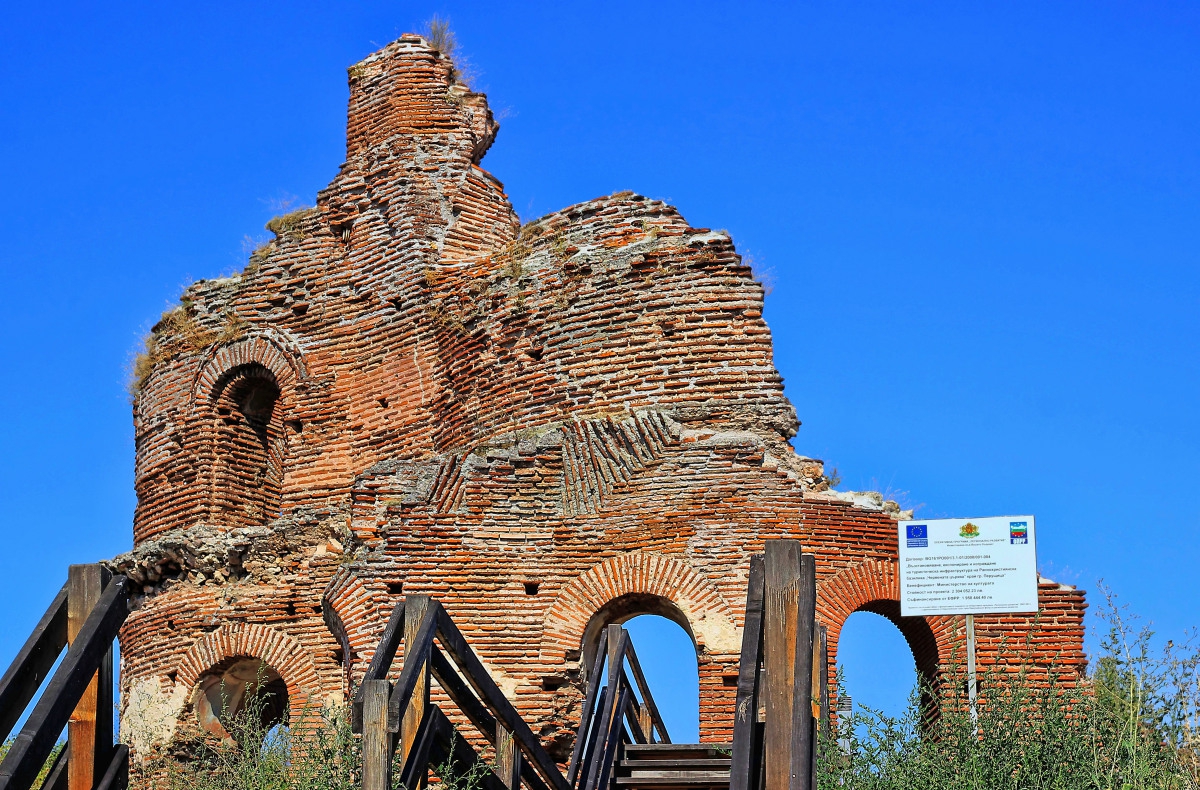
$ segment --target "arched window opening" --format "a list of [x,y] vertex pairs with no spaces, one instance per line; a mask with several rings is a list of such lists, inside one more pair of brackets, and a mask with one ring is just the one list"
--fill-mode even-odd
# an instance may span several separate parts
[[699,743],[699,679],[695,645],[687,632],[672,620],[656,615],[640,615],[623,624],[628,631],[652,695],[673,743]]
[[[837,647],[837,666],[841,672],[846,695],[850,697],[856,713],[868,709],[893,717],[902,717],[907,711],[911,694],[916,687],[918,674],[912,651],[903,633],[885,616],[867,611],[859,611],[850,615],[841,629]],[[839,709],[846,702],[839,699]]]
[[582,657],[588,672],[593,665],[601,633],[608,625],[619,624],[628,630],[649,688],[672,740],[678,743],[694,743],[699,741],[699,676],[696,644],[687,618],[673,602],[659,596],[647,594],[629,594],[610,601],[592,616],[584,632]]
[[263,525],[279,514],[285,449],[285,439],[279,405],[280,392],[274,374],[263,365],[252,363],[234,369],[219,381],[215,395],[216,429],[212,518],[215,523],[227,527]]
[[224,740],[246,746],[260,747],[266,739],[279,736],[281,727],[285,726],[288,707],[288,694],[286,684],[277,671],[259,658],[242,657],[223,662],[201,676],[195,699],[195,709],[200,726],[203,730]]

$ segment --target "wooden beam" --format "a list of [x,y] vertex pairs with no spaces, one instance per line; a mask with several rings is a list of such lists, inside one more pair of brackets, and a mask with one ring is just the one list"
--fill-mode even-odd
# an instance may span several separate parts
[[731,760],[731,790],[757,790],[759,786],[758,778],[761,767],[762,745],[756,725],[760,694],[760,666],[762,654],[762,625],[764,578],[765,573],[763,555],[753,555],[750,565],[735,708],[734,736]]
[[128,614],[129,582],[122,576],[113,580],[104,591],[98,604],[88,618],[40,697],[0,766],[0,790],[21,790],[29,787],[52,752],[59,736],[105,655],[112,649],[112,642]]
[[607,629],[601,632],[596,656],[591,667],[584,666],[588,672],[587,689],[581,710],[581,718],[566,778],[568,785],[575,787],[580,764],[583,758],[585,745],[588,741],[588,734],[593,728],[597,696],[599,692],[601,675],[599,668],[607,650]]
[[[658,731],[660,743],[672,743],[648,684],[646,681],[630,637],[629,645],[625,655],[631,669],[634,681],[643,695],[643,708],[647,709],[652,728]],[[653,729],[646,729],[647,742],[654,742]]]
[[816,585],[815,557],[810,554],[802,554],[797,603],[797,618],[794,677],[798,680],[793,687],[793,744],[791,754],[791,788],[798,790],[813,790],[812,781],[814,773],[815,719],[813,715],[813,693],[812,678],[814,674]]
[[512,733],[498,722],[495,727],[495,773],[508,790],[516,790],[520,787],[521,765],[521,754],[515,743]]
[[[801,547],[797,540],[769,540],[765,543],[764,628],[764,689],[766,716],[764,738],[764,790],[796,790],[792,775],[795,746],[793,732],[797,655],[797,631],[800,601]],[[807,676],[801,684],[807,694]]]
[[813,751],[811,786],[813,790],[817,789],[817,763],[823,754],[822,748],[827,747],[830,734],[828,667],[827,629],[825,625],[818,624],[816,628],[814,664],[814,706],[816,721],[813,738],[814,742]]
[[437,634],[442,646],[462,672],[463,677],[486,706],[504,726],[512,732],[528,764],[534,766],[543,779],[556,790],[570,790],[566,780],[528,725],[500,690],[445,611],[435,603],[438,627]]
[[434,605],[429,596],[411,595],[406,598],[406,606],[404,630],[404,654],[405,670],[409,669],[410,661],[419,661],[423,664],[417,670],[417,680],[407,706],[401,715],[399,748],[402,761],[406,761],[415,743],[418,731],[429,705],[430,685],[430,667],[425,646],[417,643],[426,641],[422,627],[424,619]]
[[[403,635],[405,616],[405,602],[403,598],[393,609],[363,680],[377,680],[386,678]],[[352,733],[362,734],[362,685],[360,685],[352,706]],[[349,653],[345,658],[349,659]]]
[[[111,757],[113,704],[112,697],[111,645],[101,659],[68,721],[68,741],[70,745],[68,768],[68,790],[91,790],[107,768]],[[69,566],[68,597],[67,640],[69,645],[74,643],[111,578],[110,571],[97,564]]]
[[830,736],[832,732],[830,725],[830,699],[827,628],[825,625],[818,625],[819,645],[819,672],[820,684],[819,689],[820,725],[826,737]]
[[388,726],[388,711],[392,685],[386,680],[365,680],[361,685],[362,757],[363,763],[362,790],[391,790],[392,736]]
[[65,584],[57,595],[0,681],[0,742],[6,740],[13,727],[47,675],[67,641],[67,587]]

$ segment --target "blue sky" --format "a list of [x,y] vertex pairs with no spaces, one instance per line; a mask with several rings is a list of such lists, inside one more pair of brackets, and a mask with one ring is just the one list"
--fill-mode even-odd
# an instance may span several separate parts
[[[280,200],[311,201],[343,160],[347,66],[437,13],[449,18],[503,126],[485,166],[503,181],[523,219],[624,188],[671,201],[693,225],[725,229],[774,285],[766,309],[787,391],[804,423],[794,445],[838,468],[845,488],[887,489],[926,517],[1035,513],[1043,572],[1092,590],[1100,577],[1166,636],[1195,624],[1200,448],[1198,329],[1200,310],[1200,9],[1184,3],[624,3],[343,3],[82,4],[14,5],[0,30],[0,338],[0,501],[4,502],[0,586],[8,613],[0,641],[0,664],[8,661],[73,562],[92,561],[130,548],[133,449],[125,367],[145,332],[188,282],[242,268],[245,237],[258,237]],[[904,686],[903,652],[870,649],[881,638],[864,625],[865,674]]]

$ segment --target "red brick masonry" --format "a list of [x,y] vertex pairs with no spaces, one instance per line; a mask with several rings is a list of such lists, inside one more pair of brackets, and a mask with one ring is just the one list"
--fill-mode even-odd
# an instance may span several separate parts
[[[339,699],[368,662],[389,609],[403,593],[429,593],[443,602],[500,683],[560,758],[572,740],[579,700],[580,662],[602,625],[648,611],[676,619],[695,639],[700,671],[702,739],[729,739],[749,557],[770,537],[796,536],[818,558],[820,609],[834,654],[842,624],[853,611],[873,611],[890,618],[906,634],[921,672],[933,677],[948,658],[958,618],[899,618],[895,505],[877,496],[831,492],[820,462],[797,455],[787,442],[799,425],[774,365],[761,288],[725,233],[691,228],[673,207],[626,192],[580,204],[520,227],[500,183],[478,165],[497,132],[485,98],[456,83],[450,62],[417,36],[406,35],[351,69],[347,160],[314,207],[272,222],[276,236],[238,277],[196,283],[154,329],[149,369],[136,396],[136,550],[114,563],[145,586],[121,637],[125,710],[169,721],[191,717],[190,691],[206,672],[235,656],[261,657],[286,680],[292,708]],[[1084,594],[1070,587],[1044,582],[1040,617],[978,617],[981,663],[994,662],[1001,639],[1032,647],[1037,662],[1082,670]],[[344,643],[325,624],[323,603],[346,627]]]

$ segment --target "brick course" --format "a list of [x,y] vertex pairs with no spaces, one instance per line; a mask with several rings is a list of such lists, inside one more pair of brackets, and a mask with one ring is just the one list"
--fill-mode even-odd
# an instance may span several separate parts
[[[182,701],[206,671],[238,655],[262,657],[287,681],[292,706],[340,699],[366,667],[389,610],[403,593],[429,593],[442,601],[498,681],[561,759],[570,747],[580,695],[581,664],[602,624],[641,612],[661,613],[681,623],[697,643],[703,740],[728,739],[749,559],[771,537],[796,537],[818,558],[820,620],[828,625],[833,656],[842,623],[854,610],[876,611],[899,624],[922,672],[933,678],[948,659],[962,618],[898,618],[895,507],[876,495],[832,492],[819,461],[797,455],[788,443],[799,425],[773,363],[770,332],[762,318],[763,291],[725,233],[690,227],[673,207],[628,192],[599,198],[520,226],[499,181],[478,166],[498,130],[484,97],[455,82],[450,62],[419,37],[407,35],[351,68],[347,160],[314,207],[271,222],[276,236],[238,277],[196,283],[153,330],[153,367],[136,394],[135,551],[112,563],[144,586],[137,607],[121,633],[123,683]],[[978,617],[980,663],[995,663],[1002,640],[1028,641],[1034,662],[1082,670],[1083,592],[1045,582],[1040,617]],[[187,702],[172,707],[167,718],[192,716]]]

